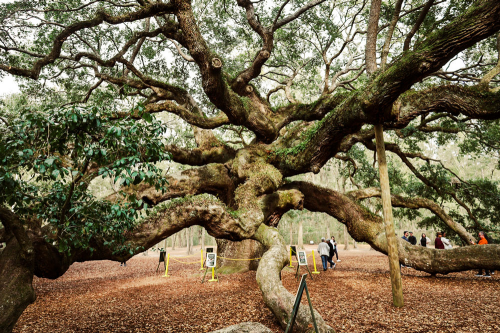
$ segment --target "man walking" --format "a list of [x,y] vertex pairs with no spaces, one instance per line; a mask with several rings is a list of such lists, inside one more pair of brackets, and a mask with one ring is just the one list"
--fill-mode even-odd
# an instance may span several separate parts
[[323,270],[326,271],[327,269],[327,262],[330,261],[332,268],[333,266],[333,262],[328,258],[330,253],[330,249],[324,238],[322,238],[321,241],[318,246],[317,251],[320,255],[322,260]]

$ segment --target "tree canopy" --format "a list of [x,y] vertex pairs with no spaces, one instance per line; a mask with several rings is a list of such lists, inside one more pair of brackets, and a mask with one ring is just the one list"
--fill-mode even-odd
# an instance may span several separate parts
[[[433,214],[420,223],[446,229],[466,246],[472,244],[479,229],[498,235],[500,216],[499,152],[500,132],[500,3],[495,0],[464,1],[460,0],[309,0],[252,1],[248,0],[72,1],[17,1],[0,5],[0,75],[15,75],[22,89],[19,95],[3,99],[0,111],[0,222],[0,241],[8,243],[1,255],[0,296],[2,329],[10,330],[26,306],[35,299],[31,283],[33,275],[54,278],[62,275],[73,262],[104,259],[123,260],[190,225],[201,225],[214,237],[235,241],[254,239],[266,249],[256,275],[265,301],[284,327],[288,321],[294,298],[281,284],[278,273],[289,262],[284,241],[275,228],[283,214],[294,208],[327,213],[346,225],[351,237],[387,254],[382,218],[361,201],[381,196],[373,155],[375,149],[373,124],[382,124],[386,134],[393,207],[399,207],[394,216],[417,217],[423,208]],[[500,245],[470,246],[444,251],[418,247],[399,242],[399,259],[405,264],[433,274],[485,267],[500,269]],[[355,190],[344,193],[300,179],[307,172],[319,173],[326,166],[337,169]],[[95,179],[109,177],[120,189],[106,197],[98,197],[88,189]],[[183,171],[172,172],[157,163],[169,160],[183,165]],[[310,314],[298,313],[298,330],[307,331]],[[330,330],[316,312],[321,332]],[[4,272],[17,277],[6,282]]]

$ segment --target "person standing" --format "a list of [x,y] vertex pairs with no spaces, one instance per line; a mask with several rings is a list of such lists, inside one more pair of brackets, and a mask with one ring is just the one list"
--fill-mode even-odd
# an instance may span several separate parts
[[328,263],[330,263],[330,269],[334,268],[336,265],[332,260],[334,253],[334,247],[331,242],[330,242],[327,240],[325,241],[329,247],[329,250]]
[[408,242],[409,240],[408,239],[408,235],[409,235],[408,231],[404,231],[404,235],[403,235],[402,239]]
[[417,244],[417,240],[415,236],[414,237],[413,232],[410,231],[409,234],[408,240],[412,245],[416,245]]
[[318,245],[317,252],[320,254],[324,271],[328,270],[327,269],[327,265],[328,259],[330,253],[330,249],[324,238],[322,238],[320,243]]
[[[485,231],[480,231],[478,234],[478,235],[480,239],[478,243],[478,245],[487,245],[488,243],[488,241],[484,232]],[[482,271],[483,273],[483,269],[479,269],[478,274],[475,276],[489,277],[491,277],[490,270],[486,269],[485,270],[485,275],[483,276]]]
[[437,233],[437,238],[435,240],[435,248],[438,249],[443,249],[445,248],[443,243],[441,239],[442,235],[442,233],[440,232]]
[[424,247],[427,247],[427,245],[430,245],[430,239],[425,235],[427,234],[423,233],[420,240],[420,245]]
[[443,230],[441,240],[444,246],[444,249],[451,249],[454,247],[451,245],[451,241],[447,238],[446,237],[446,232],[444,231]]
[[[338,253],[337,244],[334,236],[332,236],[330,242],[333,245],[334,249],[334,253],[336,256],[337,262],[338,262],[342,261],[338,258]],[[332,257],[333,259],[333,256]]]

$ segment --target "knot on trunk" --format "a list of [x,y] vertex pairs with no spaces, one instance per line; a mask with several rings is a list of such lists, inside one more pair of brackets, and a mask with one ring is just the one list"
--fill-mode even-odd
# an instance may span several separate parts
[[218,58],[213,58],[211,64],[214,69],[220,69],[222,66],[222,61]]
[[254,90],[252,86],[251,85],[247,85],[245,89],[245,91],[249,94],[253,92]]
[[266,50],[262,50],[260,53],[263,58],[268,59],[270,56],[270,52]]

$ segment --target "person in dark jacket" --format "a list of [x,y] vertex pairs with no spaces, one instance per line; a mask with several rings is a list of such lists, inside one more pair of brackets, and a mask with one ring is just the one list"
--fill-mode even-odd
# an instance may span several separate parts
[[408,239],[408,235],[409,235],[408,231],[404,231],[404,237],[403,235],[402,239],[408,242],[409,240]]
[[442,235],[441,231],[440,233],[439,231],[437,234],[437,237],[435,241],[435,248],[438,249],[445,249],[444,245],[441,239]]
[[408,241],[413,245],[416,245],[417,244],[417,240],[415,236],[414,237],[413,232],[410,231],[409,234],[411,235],[408,237]]
[[333,268],[337,265],[332,261],[333,255],[334,257],[335,250],[333,245],[330,241],[326,241],[330,249],[330,253],[328,257],[328,261],[330,264],[331,265],[330,268]]

